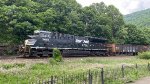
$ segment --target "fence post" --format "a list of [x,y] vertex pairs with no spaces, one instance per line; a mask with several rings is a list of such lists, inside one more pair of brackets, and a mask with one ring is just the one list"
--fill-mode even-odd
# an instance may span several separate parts
[[102,67],[101,72],[101,83],[104,84],[104,71]]
[[86,81],[84,73],[83,74],[83,82],[84,80],[83,84],[86,84]]
[[122,72],[122,76],[124,79],[124,66],[122,64],[122,69],[121,67]]
[[40,79],[39,82],[38,80],[39,84],[41,84],[41,83]]
[[50,84],[51,83],[51,79],[48,79],[48,80],[47,84]]
[[89,84],[92,84],[92,75],[89,69]]
[[53,76],[51,76],[51,84],[55,84],[53,82]]
[[136,64],[136,70],[138,67],[137,62]]
[[150,63],[148,63],[148,67],[147,65],[149,72],[150,70]]

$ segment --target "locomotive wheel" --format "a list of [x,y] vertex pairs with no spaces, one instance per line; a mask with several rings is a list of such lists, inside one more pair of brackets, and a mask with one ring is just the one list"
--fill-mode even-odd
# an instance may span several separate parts
[[31,56],[27,53],[24,53],[23,56],[24,57],[28,57]]

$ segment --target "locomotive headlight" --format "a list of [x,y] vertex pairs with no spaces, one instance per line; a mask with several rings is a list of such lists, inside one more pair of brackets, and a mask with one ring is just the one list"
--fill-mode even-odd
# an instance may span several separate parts
[[35,39],[29,39],[25,40],[25,45],[34,45],[37,40]]

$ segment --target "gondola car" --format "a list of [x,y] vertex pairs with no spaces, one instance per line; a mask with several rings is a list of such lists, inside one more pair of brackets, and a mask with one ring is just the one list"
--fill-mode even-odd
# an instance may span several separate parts
[[108,55],[108,49],[106,44],[107,40],[108,39],[102,38],[93,37],[85,36],[86,37],[72,35],[68,34],[66,34],[55,32],[44,31],[40,30],[36,30],[33,35],[28,35],[28,39],[26,39],[23,47],[22,48],[24,56],[51,56],[53,48],[58,48],[64,56],[70,56],[91,55],[99,55],[97,56],[104,55]]

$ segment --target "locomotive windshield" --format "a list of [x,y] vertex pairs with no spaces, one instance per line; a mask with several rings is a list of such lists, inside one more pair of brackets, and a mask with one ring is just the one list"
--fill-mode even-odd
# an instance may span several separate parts
[[34,45],[37,40],[35,39],[29,39],[25,40],[25,45]]

